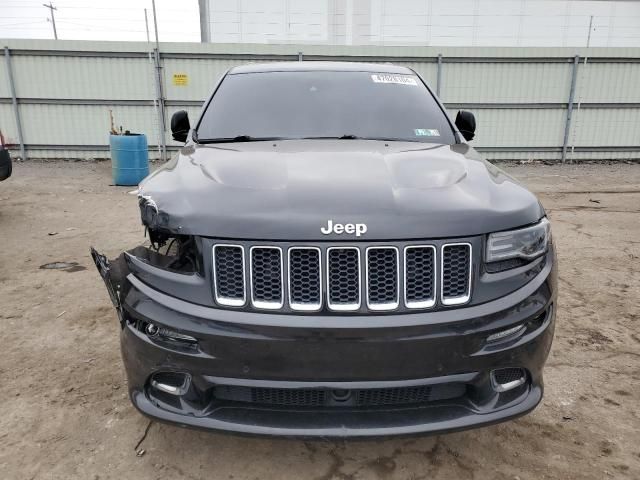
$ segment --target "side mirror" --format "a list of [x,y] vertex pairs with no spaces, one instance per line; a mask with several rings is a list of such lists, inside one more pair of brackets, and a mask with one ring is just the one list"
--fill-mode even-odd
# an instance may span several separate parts
[[174,113],[171,119],[171,126],[172,136],[174,140],[181,142],[185,142],[187,138],[190,128],[190,124],[187,111],[182,110]]
[[476,122],[473,113],[466,111],[458,111],[455,122],[455,124],[460,132],[467,141],[471,141],[475,137]]

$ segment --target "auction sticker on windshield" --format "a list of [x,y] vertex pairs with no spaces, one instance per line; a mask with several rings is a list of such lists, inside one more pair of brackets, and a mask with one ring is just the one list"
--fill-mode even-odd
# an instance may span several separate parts
[[416,136],[440,136],[439,130],[435,129],[415,129],[414,132]]
[[418,85],[416,79],[412,77],[408,76],[387,74],[372,74],[371,77],[374,83],[383,83],[398,84],[416,86]]

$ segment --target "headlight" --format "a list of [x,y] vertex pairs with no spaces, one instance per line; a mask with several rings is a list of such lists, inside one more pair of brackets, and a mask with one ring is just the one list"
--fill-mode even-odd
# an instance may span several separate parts
[[544,217],[540,222],[532,226],[512,231],[492,233],[488,237],[485,259],[487,263],[514,258],[519,258],[530,260],[544,254],[547,250],[550,238],[550,222]]

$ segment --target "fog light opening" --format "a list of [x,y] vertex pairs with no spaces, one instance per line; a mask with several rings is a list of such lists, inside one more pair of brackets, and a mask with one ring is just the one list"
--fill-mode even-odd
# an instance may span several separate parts
[[153,388],[157,390],[171,395],[180,396],[186,393],[190,384],[190,376],[186,374],[174,372],[163,372],[154,374],[150,383]]
[[521,324],[514,327],[499,331],[488,336],[486,339],[487,342],[495,342],[507,339],[508,338],[515,337],[520,335],[525,332],[526,327]]
[[495,391],[500,393],[512,390],[522,385],[526,382],[526,373],[524,369],[520,368],[504,368],[491,371],[491,380],[493,388]]
[[145,331],[147,335],[151,337],[155,337],[158,335],[159,331],[159,327],[152,323],[148,323],[145,328]]

